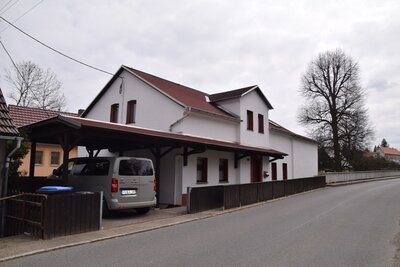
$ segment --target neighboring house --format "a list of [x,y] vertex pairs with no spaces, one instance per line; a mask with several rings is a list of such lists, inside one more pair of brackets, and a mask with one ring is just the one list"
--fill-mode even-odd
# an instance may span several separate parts
[[[47,176],[52,173],[53,169],[57,168],[61,164],[63,152],[62,148],[58,145],[38,143],[36,147],[35,164],[35,176]],[[30,107],[26,107],[13,105],[9,105],[8,107],[12,118],[17,128],[30,124],[59,115],[59,114],[77,117],[79,114],[73,113],[56,111]],[[22,160],[22,164],[19,169],[22,175],[27,176],[29,173],[30,151]],[[77,157],[77,148],[75,148],[70,151],[70,157]]]
[[19,133],[11,117],[10,117],[6,102],[3,96],[1,89],[0,90],[0,197],[3,196],[3,185],[5,180],[6,172],[6,144],[7,140],[11,140],[15,139],[15,137],[19,135]]
[[394,148],[386,147],[378,147],[376,151],[376,154],[380,157],[386,158],[386,159],[397,163],[400,164],[400,151]]
[[[223,184],[236,184],[271,180],[272,163],[289,153],[289,158],[282,160],[287,164],[285,170],[273,178],[277,179],[312,176],[317,175],[317,143],[309,139],[295,134],[281,127],[284,131],[278,131],[270,127],[269,114],[272,106],[257,85],[210,95],[205,93],[123,65],[96,97],[82,115],[83,118],[137,127],[154,131],[179,134],[190,137],[196,137],[228,144],[229,146],[246,147],[248,153],[238,153],[204,147],[187,151],[182,147],[172,147],[166,156],[161,159],[160,181],[161,203],[178,205],[185,204],[187,187]],[[135,149],[122,154],[133,156],[155,158],[148,149]],[[102,151],[99,155],[116,155],[108,151]],[[79,149],[79,156],[87,155],[86,151]],[[282,142],[276,142],[279,137]]]

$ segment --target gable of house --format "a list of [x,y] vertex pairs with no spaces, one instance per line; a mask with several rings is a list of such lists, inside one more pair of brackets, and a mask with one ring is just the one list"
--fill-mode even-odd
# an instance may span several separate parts
[[[116,122],[124,124],[132,124],[146,128],[183,133],[236,142],[245,143],[251,145],[268,146],[268,110],[272,107],[257,85],[253,86],[212,95],[167,80],[123,65],[119,70],[89,106],[82,115],[83,117],[105,121],[111,121],[113,110],[118,113]],[[253,98],[248,106],[254,107],[255,102],[260,103],[261,107],[260,111],[254,113],[254,120],[257,128],[252,136],[251,132],[241,130],[247,122],[241,122],[240,118],[246,115],[246,108],[241,107],[249,98]],[[241,102],[240,107],[241,111],[237,113],[224,106],[226,101],[233,100]],[[135,121],[130,123],[128,116],[131,112],[128,101],[133,101]],[[263,122],[263,135],[258,134],[258,127],[259,116]]]

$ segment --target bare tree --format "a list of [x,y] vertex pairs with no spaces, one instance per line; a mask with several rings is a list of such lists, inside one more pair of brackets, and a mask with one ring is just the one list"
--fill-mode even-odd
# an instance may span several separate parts
[[346,164],[345,151],[359,150],[371,135],[372,131],[369,125],[367,112],[364,106],[364,91],[361,87],[359,81],[359,71],[358,66],[351,57],[347,56],[342,50],[335,50],[319,54],[309,65],[301,81],[301,93],[307,99],[307,103],[301,109],[299,115],[299,121],[303,124],[311,127],[313,134],[323,143],[323,147],[328,150],[328,154],[332,155],[334,168],[337,171],[341,171]]
[[23,106],[37,107],[37,108],[57,110],[63,110],[66,105],[66,99],[61,90],[62,83],[58,80],[56,75],[50,69],[44,70],[36,64],[30,61],[25,61],[16,64],[17,68],[13,67],[11,70],[5,69],[5,78],[12,90],[8,95],[13,101],[14,99],[16,105]]

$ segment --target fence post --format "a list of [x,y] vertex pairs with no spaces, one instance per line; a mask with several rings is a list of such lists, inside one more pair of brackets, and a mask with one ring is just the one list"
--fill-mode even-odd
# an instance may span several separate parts
[[186,200],[187,204],[186,202],[187,209],[187,213],[190,213],[191,209],[191,187],[187,187],[187,202]]

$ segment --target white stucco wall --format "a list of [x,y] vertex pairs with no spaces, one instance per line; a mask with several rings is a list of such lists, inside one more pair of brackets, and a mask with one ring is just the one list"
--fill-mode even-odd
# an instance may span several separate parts
[[310,177],[318,175],[318,147],[316,143],[314,143],[299,139],[294,139],[294,146],[293,144],[294,152],[293,162],[294,174],[294,178]]
[[234,98],[236,99],[232,99],[220,101],[219,100],[218,105],[234,114],[238,116],[240,116],[240,98]]
[[[277,176],[278,180],[283,180],[283,169],[282,164],[287,162],[288,179],[307,177],[318,175],[318,150],[317,143],[298,138],[279,132],[272,130],[270,133],[270,147],[277,150],[288,154],[284,159],[275,161],[277,165]],[[271,175],[271,169],[270,172]]]
[[[268,108],[256,91],[252,91],[241,98],[240,103],[240,116],[241,120],[240,131],[240,140],[241,144],[243,144],[261,147],[269,147],[269,139],[268,116]],[[247,130],[247,110],[253,111],[253,131]],[[258,131],[259,127],[258,122],[258,114],[262,114],[264,117],[264,133],[259,133]]]
[[[188,156],[188,165],[183,167],[183,159],[182,162],[182,176],[183,178],[181,192],[186,195],[187,187],[191,187],[211,185],[226,184],[234,184],[238,183],[238,169],[234,169],[234,154],[229,152],[213,151],[210,150],[203,153],[196,154]],[[208,170],[207,177],[208,182],[206,183],[197,184],[196,178],[197,164],[197,157],[204,157],[208,158]],[[228,182],[220,183],[219,180],[219,159],[228,159]]]
[[131,100],[136,100],[137,102],[136,107],[135,126],[165,131],[169,131],[170,125],[183,116],[184,108],[144,82],[123,70],[120,76],[124,78],[123,88],[121,94],[120,91],[121,79],[116,79],[113,83],[86,116],[88,118],[106,121],[110,121],[110,113],[111,105],[115,103],[119,103],[119,110],[118,123],[125,124],[126,122],[127,102]]
[[238,142],[239,137],[238,136],[239,122],[228,120],[221,118],[195,113],[191,113],[186,117],[175,127],[173,129],[184,133],[202,137],[233,142]]

